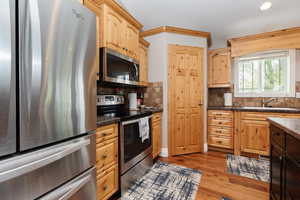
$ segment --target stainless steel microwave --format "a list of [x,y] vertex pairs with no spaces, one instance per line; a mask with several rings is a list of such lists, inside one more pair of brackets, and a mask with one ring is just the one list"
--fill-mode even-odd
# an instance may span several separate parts
[[119,53],[108,48],[101,48],[100,51],[100,80],[103,82],[116,83],[120,84],[135,85],[139,85],[139,65],[137,61],[129,57],[123,55]]

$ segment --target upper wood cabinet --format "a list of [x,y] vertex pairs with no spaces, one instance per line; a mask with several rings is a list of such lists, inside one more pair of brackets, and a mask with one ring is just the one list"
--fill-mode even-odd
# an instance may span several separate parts
[[148,42],[141,38],[140,40],[139,49],[139,60],[140,66],[139,64],[140,76],[140,84],[144,86],[146,86],[148,83],[148,48],[150,44]]
[[226,48],[222,49],[218,49],[209,51],[208,55],[209,59],[208,80],[208,87],[211,88],[215,88],[230,87],[231,85],[231,61],[230,50],[229,48]]
[[112,49],[121,53],[124,53],[122,47],[126,45],[121,42],[125,40],[125,38],[121,38],[124,36],[124,31],[123,24],[126,23],[120,15],[118,14],[113,10],[107,6],[105,4],[104,9],[104,26],[99,29],[103,28],[104,35],[103,40],[104,38],[103,44],[99,47],[107,47]]
[[96,13],[98,25],[97,30],[97,40],[98,48],[106,47],[137,60],[139,59],[139,35],[142,25],[137,21],[125,10],[113,0],[85,0],[84,3],[86,6]]

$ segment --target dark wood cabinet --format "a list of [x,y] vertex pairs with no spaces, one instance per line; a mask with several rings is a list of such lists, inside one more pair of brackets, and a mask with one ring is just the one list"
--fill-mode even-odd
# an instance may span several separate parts
[[283,165],[282,154],[282,150],[277,146],[276,145],[272,145],[271,148],[271,172],[270,172],[272,179],[271,178],[270,188],[272,192],[272,198],[275,200],[281,200],[283,193],[282,195],[283,190],[282,185],[282,179],[283,175],[282,172]]
[[271,151],[271,165],[270,172],[271,176],[270,187],[270,199],[275,200],[300,200],[300,140],[290,135],[283,130],[271,125],[271,132],[270,136],[271,146],[270,153]]

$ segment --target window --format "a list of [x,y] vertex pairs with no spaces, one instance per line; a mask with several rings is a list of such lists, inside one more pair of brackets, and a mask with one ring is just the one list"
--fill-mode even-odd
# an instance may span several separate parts
[[235,96],[238,97],[295,97],[295,70],[296,50],[286,50],[288,51],[283,51],[261,52],[263,53],[237,58],[235,61]]

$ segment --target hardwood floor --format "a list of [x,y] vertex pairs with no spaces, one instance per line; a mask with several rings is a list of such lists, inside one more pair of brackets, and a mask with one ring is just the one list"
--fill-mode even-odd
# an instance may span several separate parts
[[214,152],[210,151],[210,152],[203,154],[193,154],[173,157],[167,158],[160,158],[161,161],[172,163],[184,166],[191,168],[198,169],[202,172],[202,176],[199,188],[197,194],[197,200],[219,200],[223,197],[231,198],[229,199],[234,200],[269,200],[269,184],[267,183],[243,177],[230,174],[227,173],[226,158],[226,154],[219,152]]

